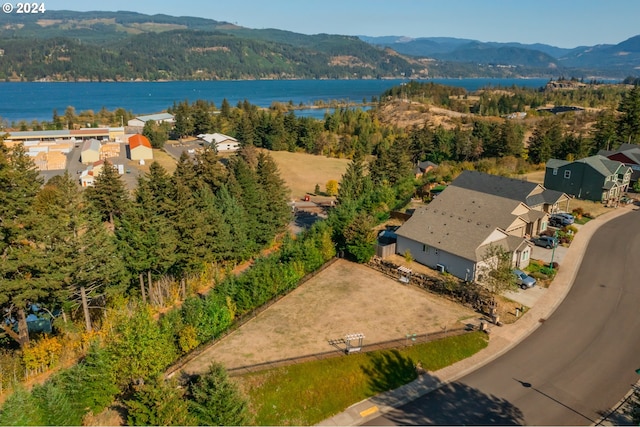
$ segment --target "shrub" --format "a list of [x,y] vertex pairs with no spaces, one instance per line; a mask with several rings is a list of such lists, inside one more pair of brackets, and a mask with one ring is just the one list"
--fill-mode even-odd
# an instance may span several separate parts
[[62,349],[62,345],[57,337],[46,337],[24,348],[22,357],[25,368],[29,371],[34,372],[42,372],[55,366],[59,359]]
[[530,273],[531,277],[535,278],[537,280],[548,280],[549,278],[548,276],[541,271],[535,271]]
[[13,425],[17,426],[40,425],[44,425],[44,417],[40,408],[36,400],[28,390],[22,386],[18,386],[14,392],[7,398],[0,411],[0,425],[5,426]]
[[189,386],[190,402],[190,413],[195,416],[199,425],[250,425],[250,419],[247,401],[240,393],[236,385],[230,381],[224,367],[214,362],[208,372],[200,376]]
[[572,210],[572,214],[577,218],[575,219],[580,219],[581,217],[585,215],[584,210],[582,207],[577,207]]
[[151,425],[160,426],[165,425],[169,426],[174,425],[198,425],[188,411],[188,403],[184,398],[184,392],[177,387],[177,382],[173,379],[165,382],[161,377],[159,377],[137,388],[133,394],[133,398],[125,402],[128,409],[128,425]]

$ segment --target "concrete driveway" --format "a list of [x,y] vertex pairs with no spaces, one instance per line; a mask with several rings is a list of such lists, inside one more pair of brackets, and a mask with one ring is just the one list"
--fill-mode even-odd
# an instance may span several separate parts
[[529,308],[533,307],[538,300],[540,298],[549,290],[541,286],[535,286],[527,290],[520,289],[512,291],[507,291],[503,293],[503,296],[511,300],[519,303]]
[[542,261],[546,263],[550,263],[553,256],[553,261],[561,265],[566,254],[568,250],[568,247],[560,246],[554,249],[549,249],[537,246],[534,246],[532,253],[531,258]]

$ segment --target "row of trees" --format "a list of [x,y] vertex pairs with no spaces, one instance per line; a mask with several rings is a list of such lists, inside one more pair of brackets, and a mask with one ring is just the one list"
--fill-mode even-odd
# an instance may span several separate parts
[[[151,290],[153,281],[168,275],[182,280],[200,272],[213,263],[235,263],[246,259],[270,243],[289,221],[288,193],[274,162],[267,154],[248,149],[224,167],[212,150],[206,150],[192,162],[186,155],[181,158],[174,174],[170,175],[156,163],[151,166],[149,174],[142,177],[132,199],[114,168],[107,166],[96,180],[96,185],[82,193],[68,174],[51,179],[44,187],[33,164],[20,145],[10,149],[0,141],[0,181],[4,190],[0,196],[0,253],[2,257],[0,272],[4,286],[0,290],[0,302],[8,323],[2,322],[5,331],[23,347],[28,343],[26,315],[33,304],[68,313],[81,304],[85,307],[87,328],[91,329],[87,309],[91,301],[128,291],[145,276],[149,278],[146,293]],[[144,295],[145,289],[143,285],[139,291]]]

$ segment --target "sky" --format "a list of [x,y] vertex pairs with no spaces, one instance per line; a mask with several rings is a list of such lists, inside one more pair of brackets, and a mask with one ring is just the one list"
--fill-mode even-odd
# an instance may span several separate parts
[[640,1],[632,0],[373,0],[159,0],[152,1],[117,0],[45,0],[46,9],[83,11],[96,10],[123,10],[151,14],[161,13],[176,16],[194,16],[229,22],[249,28],[274,28],[306,34],[328,33],[345,35],[429,37],[451,37],[472,39],[487,42],[518,42],[527,44],[542,43],[564,48],[602,44],[616,44],[640,33]]

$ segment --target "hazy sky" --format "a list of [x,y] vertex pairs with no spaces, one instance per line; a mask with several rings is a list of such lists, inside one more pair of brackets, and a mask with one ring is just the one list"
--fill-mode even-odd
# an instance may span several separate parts
[[194,16],[235,23],[249,28],[275,28],[307,34],[329,33],[333,34],[378,36],[389,35],[419,37],[454,37],[488,41],[532,43],[543,43],[566,48],[599,44],[616,44],[640,33],[640,1],[630,0],[399,0],[176,0],[137,1],[130,0],[46,0],[46,8],[52,10],[124,10],[150,14],[160,13],[177,16]]

